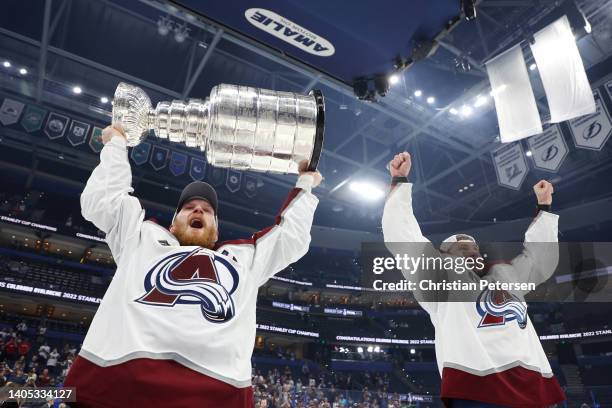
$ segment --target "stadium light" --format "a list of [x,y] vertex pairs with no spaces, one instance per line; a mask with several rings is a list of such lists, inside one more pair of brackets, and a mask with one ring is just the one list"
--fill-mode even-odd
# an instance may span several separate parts
[[479,95],[476,100],[474,107],[478,108],[479,107],[484,105],[487,104],[488,100],[488,98],[487,97],[483,95]]
[[457,109],[453,108],[452,108],[449,110],[450,114],[455,115],[457,115],[459,113]]
[[414,96],[417,97],[418,97],[422,96],[422,92],[421,90],[417,90],[414,92]]
[[529,70],[534,71],[537,67],[538,66],[534,63],[533,63],[529,66]]
[[186,24],[181,24],[183,25],[176,26],[174,30],[174,37],[175,41],[179,43],[183,43],[189,36],[188,34],[190,30],[190,28],[188,28]]
[[435,98],[432,96],[431,96],[426,99],[426,100],[428,104],[433,104],[435,102]]
[[82,93],[82,88],[79,86],[74,86],[72,89],[73,93],[78,95]]
[[529,151],[525,151],[527,152],[525,153],[527,157],[531,157],[532,156],[532,152],[531,150],[527,150]]
[[9,68],[11,67],[11,63],[9,61],[5,61],[4,60],[3,65],[5,68]]
[[473,112],[472,108],[466,105],[463,105],[462,109],[461,107],[461,112],[462,116],[467,117],[469,117],[472,113]]
[[100,102],[103,104],[109,103],[107,102],[109,101],[107,97],[101,97]]
[[19,72],[21,75],[26,75],[28,72],[26,68],[21,68],[20,67]]
[[173,29],[173,23],[168,16],[162,16],[157,22],[158,33],[162,36],[166,36],[169,32],[169,31]]
[[376,200],[384,196],[384,192],[379,188],[377,186],[367,182],[351,182],[349,186],[350,190],[361,195],[361,196],[370,200]]
[[394,74],[389,77],[389,83],[392,85],[397,84],[399,81],[399,76],[396,74]]
[[410,354],[415,354],[416,352],[417,351],[413,348],[410,349]]

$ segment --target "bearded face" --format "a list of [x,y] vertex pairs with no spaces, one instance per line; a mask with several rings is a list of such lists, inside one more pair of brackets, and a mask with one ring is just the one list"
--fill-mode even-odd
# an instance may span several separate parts
[[173,223],[170,227],[170,231],[177,239],[182,246],[199,246],[212,249],[218,238],[218,232],[214,210],[208,201],[200,199],[192,199],[184,204],[174,219]]

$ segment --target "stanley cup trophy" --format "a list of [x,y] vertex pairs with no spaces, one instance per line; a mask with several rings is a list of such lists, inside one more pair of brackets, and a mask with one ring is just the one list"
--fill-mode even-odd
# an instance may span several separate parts
[[208,163],[218,167],[265,172],[298,174],[298,165],[306,159],[309,171],[315,171],[321,154],[324,135],[324,101],[321,91],[314,90],[308,95],[223,84],[214,87],[206,100],[192,99],[186,102],[177,100],[159,102],[154,109],[149,98],[141,88],[120,82],[115,92],[112,114],[112,124],[121,123],[125,131],[129,146],[137,146],[152,129],[157,137],[205,150]]

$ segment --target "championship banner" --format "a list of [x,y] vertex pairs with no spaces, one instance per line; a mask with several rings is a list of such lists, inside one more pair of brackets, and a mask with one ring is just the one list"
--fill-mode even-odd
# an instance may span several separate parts
[[204,160],[195,158],[196,157],[192,157],[191,160],[190,168],[189,173],[190,177],[195,181],[203,179],[205,175],[206,164]]
[[568,153],[568,148],[562,133],[558,125],[551,125],[541,134],[527,139],[528,144],[531,151],[534,164],[536,168],[552,172],[557,172],[562,164]]
[[99,127],[95,126],[94,127],[92,131],[89,143],[90,148],[95,152],[98,153],[102,150],[103,146],[102,137],[102,133],[103,129]]
[[166,167],[169,153],[169,149],[158,146],[154,146],[152,152],[149,162],[153,168],[158,171]]
[[245,187],[244,191],[246,196],[250,198],[252,198],[256,195],[257,183],[257,178],[254,176],[250,174],[246,174],[245,177]]
[[226,186],[230,192],[235,193],[240,190],[241,183],[242,177],[242,173],[238,171],[229,169],[227,173]]
[[38,107],[33,105],[28,105],[25,110],[20,122],[21,126],[28,132],[32,132],[37,131],[41,129],[44,118],[47,112],[47,110]]
[[90,126],[90,124],[83,122],[73,120],[70,127],[67,138],[71,145],[74,146],[80,145],[85,143]]
[[225,181],[226,177],[225,176],[225,169],[217,167],[212,167],[211,178],[211,184],[216,187],[222,186]]
[[519,190],[526,177],[528,169],[522,147],[520,142],[514,142],[503,146],[491,152],[494,165],[499,185],[516,190]]
[[180,176],[185,172],[187,164],[187,155],[176,151],[172,151],[170,157],[170,161],[169,168],[171,173],[175,176]]
[[596,113],[575,119],[569,121],[569,127],[573,137],[574,141],[576,147],[581,148],[600,151],[607,141],[612,133],[612,123],[609,114],[605,108],[600,94],[598,90],[594,90],[594,96],[596,107]]
[[5,98],[1,107],[0,108],[0,123],[5,126],[11,125],[17,123],[18,120],[25,105],[22,103],[11,99]]
[[138,145],[133,147],[130,154],[132,161],[137,165],[141,165],[147,162],[149,158],[149,154],[151,149],[151,144],[147,142],[142,142]]
[[605,88],[609,97],[609,98],[612,102],[612,79],[605,84]]
[[57,139],[63,137],[66,131],[69,120],[69,117],[53,112],[51,112],[48,117],[45,127],[44,132],[51,140]]

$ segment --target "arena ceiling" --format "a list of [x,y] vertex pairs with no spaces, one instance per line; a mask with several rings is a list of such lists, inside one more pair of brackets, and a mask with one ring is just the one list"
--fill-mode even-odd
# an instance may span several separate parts
[[[154,101],[207,96],[214,85],[228,83],[305,93],[320,88],[326,97],[326,138],[320,169],[326,179],[318,193],[321,203],[314,222],[320,226],[378,232],[383,199],[369,201],[349,189],[352,182],[364,180],[384,188],[389,180],[385,165],[397,151],[406,150],[413,155],[414,206],[426,232],[443,232],[476,223],[480,225],[532,215],[534,199],[530,186],[543,177],[555,182],[555,207],[569,207],[610,196],[609,178],[612,173],[612,144],[608,143],[601,152],[577,149],[568,140],[569,154],[557,174],[536,170],[529,162],[530,172],[518,192],[498,186],[489,151],[499,146],[497,120],[490,99],[467,116],[450,114],[450,108],[472,107],[479,96],[487,96],[490,89],[483,63],[522,39],[560,6],[558,1],[485,0],[478,3],[476,20],[461,21],[441,39],[436,53],[413,64],[378,102],[363,102],[354,97],[350,77],[393,66],[388,57],[402,42],[394,32],[401,13],[410,13],[406,5],[395,11],[387,1],[380,8],[346,7],[351,19],[334,27],[345,35],[337,40],[325,31],[335,25],[316,8],[295,10],[295,15],[308,14],[315,25],[323,21],[320,34],[349,56],[345,60],[321,66],[298,52],[286,53],[272,35],[269,43],[246,32],[237,32],[238,26],[221,24],[218,15],[199,16],[186,11],[182,6],[194,7],[195,2],[170,3],[151,0],[44,0],[30,1],[4,0],[0,17],[0,57],[28,70],[27,76],[5,69],[0,76],[1,94],[41,105],[99,125],[108,123],[110,106],[99,98],[110,97],[120,80],[142,86]],[[93,152],[15,129],[2,128],[0,164],[5,174],[29,188],[56,188],[77,194],[97,160]],[[268,224],[295,177],[256,174],[259,188],[254,199],[219,187],[223,218],[241,226],[258,227]],[[596,87],[610,79],[612,46],[612,2],[608,0],[577,1],[592,26],[592,33],[577,40],[591,84]],[[171,209],[188,178],[173,177],[169,172],[134,166],[134,189],[158,212]],[[356,21],[368,25],[388,27],[389,47],[381,46],[377,53],[365,54],[359,43],[367,37]],[[534,88],[541,112],[546,116],[546,99],[541,85]],[[607,221],[610,215],[592,214],[588,225]],[[244,1],[236,14],[242,16],[248,7],[265,7]],[[284,14],[300,2],[286,2]],[[78,84],[84,91],[74,96],[72,88]],[[386,33],[380,30],[375,37],[380,42]],[[451,7],[445,18],[460,11]],[[343,8],[333,7],[336,19]],[[172,26],[166,35],[160,25]],[[406,50],[415,45],[407,38]],[[429,96],[436,98],[433,104],[426,103]]]

